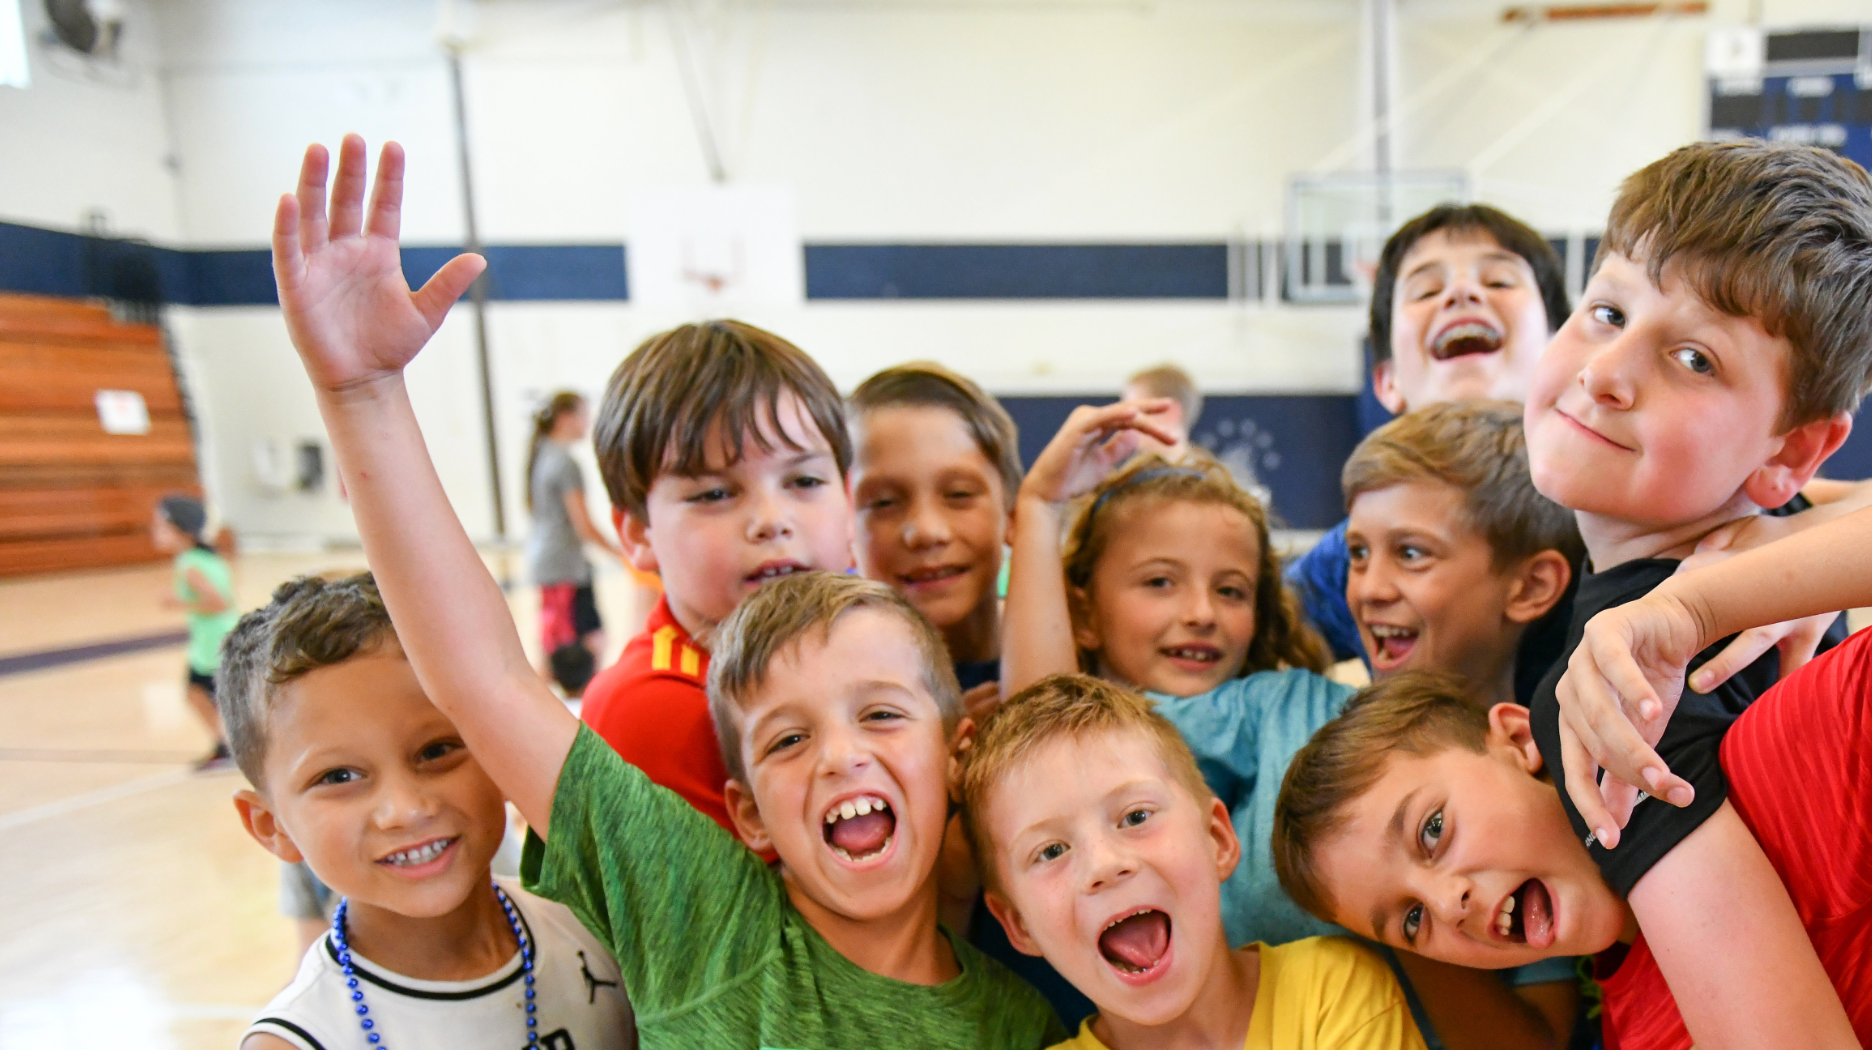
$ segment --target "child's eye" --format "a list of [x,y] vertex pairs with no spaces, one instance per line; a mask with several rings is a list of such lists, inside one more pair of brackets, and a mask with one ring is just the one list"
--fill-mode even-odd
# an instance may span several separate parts
[[1217,593],[1226,598],[1236,601],[1248,601],[1248,594],[1243,588],[1233,585],[1225,585],[1217,588]]
[[1420,842],[1426,853],[1433,853],[1443,833],[1444,818],[1442,809],[1437,809],[1427,818],[1420,833]]
[[1348,544],[1348,556],[1350,561],[1356,563],[1364,560],[1368,555],[1368,548],[1362,543]]
[[690,495],[685,501],[694,504],[704,504],[720,502],[730,497],[726,488],[716,487]]
[[1127,811],[1120,820],[1121,826],[1128,827],[1135,827],[1147,821],[1151,815],[1149,810],[1142,808]]
[[1591,307],[1589,313],[1594,321],[1613,327],[1622,328],[1626,323],[1626,318],[1622,311],[1615,307],[1605,304],[1598,304]]
[[445,757],[462,747],[458,741],[440,740],[431,743],[423,747],[418,753],[418,760],[424,762],[432,762]]
[[1168,576],[1153,576],[1144,581],[1145,586],[1155,589],[1166,589],[1173,585],[1173,581]]
[[314,783],[318,785],[338,786],[354,782],[360,777],[356,770],[341,767],[328,770],[320,774]]
[[798,733],[789,733],[777,739],[767,750],[767,754],[771,755],[800,743],[805,739],[804,734]]
[[885,509],[895,505],[897,501],[889,497],[880,497],[866,501],[863,505],[867,511],[875,511]]
[[891,721],[903,719],[903,715],[899,712],[887,709],[882,709],[865,713],[861,718],[861,721],[868,722]]
[[1054,842],[1042,847],[1035,856],[1038,860],[1044,862],[1055,860],[1064,855],[1067,848],[1064,843]]
[[1399,548],[1398,555],[1400,561],[1409,562],[1427,557],[1428,553],[1425,549],[1412,545],[1406,545]]
[[810,475],[802,475],[792,480],[792,486],[802,489],[814,489],[826,485],[825,479]]
[[1700,375],[1708,375],[1714,372],[1714,362],[1705,354],[1699,350],[1689,347],[1685,347],[1672,352],[1672,356],[1678,361],[1693,372]]
[[1423,908],[1420,904],[1413,906],[1405,912],[1401,923],[1403,936],[1407,943],[1414,944],[1421,926],[1423,914]]

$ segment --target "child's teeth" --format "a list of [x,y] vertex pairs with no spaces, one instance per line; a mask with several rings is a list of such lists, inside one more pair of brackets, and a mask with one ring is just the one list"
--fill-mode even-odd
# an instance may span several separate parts
[[855,810],[857,815],[868,815],[871,811],[872,807],[869,799],[858,799],[854,805]]
[[858,813],[856,806],[851,801],[847,801],[841,804],[839,812],[843,818],[848,819],[855,817]]
[[1516,903],[1515,898],[1511,896],[1504,901],[1502,908],[1504,914],[1511,914],[1515,909]]

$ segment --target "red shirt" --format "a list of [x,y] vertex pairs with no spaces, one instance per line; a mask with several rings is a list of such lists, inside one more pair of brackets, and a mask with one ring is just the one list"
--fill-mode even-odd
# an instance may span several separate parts
[[[1719,759],[1729,782],[1729,799],[1782,879],[1862,1045],[1872,1046],[1872,631],[1861,631],[1768,691],[1737,719],[1722,742]],[[1653,955],[1641,935],[1611,977],[1603,978],[1606,1046],[1611,1050],[1685,1050],[1693,1045]],[[1737,956],[1747,956],[1748,945],[1737,944]]]
[[705,689],[709,655],[674,618],[665,595],[649,616],[645,630],[629,642],[616,663],[597,675],[586,687],[580,717],[630,763],[643,771],[652,781],[671,790],[733,834],[736,830],[725,808],[723,790],[728,777],[711,719]]

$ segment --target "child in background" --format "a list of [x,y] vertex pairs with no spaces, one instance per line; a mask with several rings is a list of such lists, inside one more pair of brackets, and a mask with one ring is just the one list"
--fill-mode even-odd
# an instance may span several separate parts
[[847,401],[854,452],[850,481],[858,527],[857,560],[861,574],[893,585],[942,632],[964,693],[998,681],[1001,632],[998,586],[1013,499],[1023,477],[1015,425],[1000,404],[970,380],[934,363],[918,362],[883,370],[861,383]]
[[208,516],[201,501],[185,495],[168,495],[159,500],[151,525],[152,543],[160,551],[174,555],[172,591],[161,598],[164,607],[184,610],[187,614],[188,634],[185,700],[215,739],[211,751],[192,765],[196,772],[210,772],[230,767],[232,759],[216,708],[215,693],[220,646],[239,618],[229,565],[210,545],[205,534]]
[[576,643],[586,646],[595,656],[603,652],[602,622],[596,605],[591,564],[585,556],[583,544],[592,543],[621,558],[619,546],[593,526],[585,499],[583,474],[570,449],[589,435],[590,421],[584,398],[573,391],[556,392],[534,416],[526,479],[526,501],[533,525],[525,546],[529,577],[540,589],[541,653],[550,671],[552,655],[563,646]]
[[566,700],[582,700],[583,695],[595,672],[595,659],[590,649],[576,643],[560,647],[552,653],[549,662],[552,676]]
[[722,796],[728,775],[708,712],[705,690],[711,633],[745,596],[768,581],[811,569],[846,570],[852,563],[852,513],[844,481],[852,453],[838,391],[811,358],[780,337],[737,321],[682,326],[652,337],[625,359],[610,379],[594,432],[598,458],[628,561],[641,572],[660,574],[665,588],[642,633],[628,642],[617,663],[595,677],[586,690],[581,717],[629,762],[732,832],[735,827]]
[[[1374,279],[1368,338],[1373,358],[1372,382],[1379,401],[1397,416],[1435,403],[1475,399],[1524,400],[1538,359],[1554,332],[1569,316],[1564,264],[1547,240],[1523,223],[1491,206],[1443,204],[1405,223],[1384,245]],[[1343,522],[1288,567],[1287,575],[1303,602],[1308,616],[1330,645],[1335,661],[1367,657],[1346,599],[1349,566]],[[1527,631],[1516,694],[1524,701],[1563,647],[1567,619],[1564,602],[1552,617]]]
[[220,702],[235,756],[254,788],[237,791],[234,803],[249,834],[285,863],[305,866],[342,898],[328,932],[310,946],[292,983],[265,1008],[242,1037],[243,1050],[361,1046],[368,1039],[399,1047],[633,1047],[634,1029],[616,965],[569,911],[489,874],[507,822],[500,793],[467,750],[453,725],[425,697],[368,573],[329,581],[307,576],[279,587],[268,606],[245,616],[228,640]]
[[1138,695],[1084,675],[1059,675],[1019,693],[986,722],[966,757],[962,778],[963,812],[988,885],[991,906],[1023,950],[1043,955],[1098,1003],[1098,1010],[1063,1047],[1093,1050],[1203,1045],[1265,1050],[1415,1050],[1424,1045],[1396,982],[1378,956],[1345,937],[1311,938],[1277,946],[1255,943],[1235,949],[1218,920],[1219,886],[1241,858],[1227,808],[1212,795],[1177,730]]
[[[880,371],[861,384],[847,400],[855,453],[850,480],[859,528],[856,560],[863,575],[893,585],[942,633],[971,717],[981,717],[999,701],[1001,614],[997,590],[1013,498],[1023,477],[1015,425],[998,403],[970,380],[933,363],[913,363]],[[1050,1001],[1070,1029],[1095,1010],[1091,1002],[1042,960],[1015,950],[976,892],[975,878],[956,878],[945,870],[944,895],[954,897],[955,923],[965,924],[970,942],[1034,985]],[[956,869],[966,870],[967,849],[960,849]]]
[[1137,435],[1139,453],[1154,453],[1169,462],[1181,462],[1191,446],[1189,440],[1203,410],[1204,399],[1200,389],[1190,375],[1180,367],[1166,363],[1137,373],[1126,381],[1120,396],[1123,401],[1167,400],[1170,408],[1158,414],[1156,421],[1160,429],[1175,441],[1168,443],[1141,432]]
[[[1039,1047],[1064,1034],[1039,995],[938,927],[935,867],[948,815],[952,763],[971,733],[940,637],[896,592],[876,582],[834,573],[777,572],[714,629],[708,691],[728,780],[727,807],[749,847],[773,847],[781,863],[772,868],[674,793],[656,785],[574,717],[528,665],[503,597],[452,511],[429,459],[403,383],[403,370],[485,264],[474,255],[456,257],[413,295],[403,280],[396,237],[403,169],[400,148],[385,146],[366,227],[362,139],[346,137],[329,220],[325,216],[326,152],[308,149],[297,195],[282,198],[275,224],[275,266],[286,320],[314,388],[357,514],[362,539],[417,676],[545,845],[528,858],[534,884],[570,905],[620,958],[645,1047]],[[738,426],[696,427],[710,444],[669,446],[670,457],[715,457],[711,478],[661,475],[701,520],[662,515],[661,492],[638,529],[757,527],[743,542],[776,541],[794,526],[789,488],[820,489],[833,457],[790,393],[748,382],[723,409]],[[790,469],[749,477],[749,457],[726,455],[742,437]],[[730,577],[673,605],[737,593],[752,581]],[[695,403],[640,403],[644,413],[707,411]],[[668,560],[667,578],[698,567]],[[737,521],[737,501],[754,505],[750,520]],[[621,432],[633,436],[645,421],[631,418]],[[725,523],[708,516],[722,502]],[[692,355],[699,368],[718,356]]]
[[[1130,455],[1129,429],[1152,427],[1159,402],[1078,408],[1030,469],[1017,505],[1012,576],[1008,599],[1004,686],[1013,691],[1044,675],[1082,668],[1147,693],[1184,736],[1209,786],[1229,810],[1245,854],[1222,886],[1221,908],[1230,944],[1280,944],[1342,930],[1305,913],[1279,886],[1268,844],[1281,774],[1312,733],[1339,713],[1353,691],[1320,675],[1326,653],[1305,624],[1273,561],[1264,511],[1222,468],[1203,456],[1175,466],[1147,456],[1112,474],[1111,465]],[[1425,967],[1417,971],[1425,1017],[1451,1049],[1547,1045],[1569,1030],[1574,1000],[1563,969],[1514,975],[1526,988],[1513,991],[1496,976]],[[1060,516],[1074,499],[1082,503],[1061,553]]]

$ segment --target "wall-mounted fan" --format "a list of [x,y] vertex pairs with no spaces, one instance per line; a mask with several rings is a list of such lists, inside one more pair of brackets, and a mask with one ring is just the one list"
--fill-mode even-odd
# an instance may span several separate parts
[[87,57],[115,60],[125,12],[121,0],[43,0],[50,25],[48,39]]

